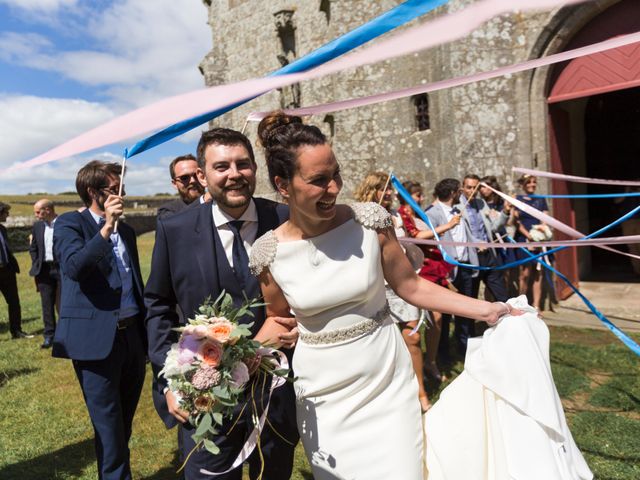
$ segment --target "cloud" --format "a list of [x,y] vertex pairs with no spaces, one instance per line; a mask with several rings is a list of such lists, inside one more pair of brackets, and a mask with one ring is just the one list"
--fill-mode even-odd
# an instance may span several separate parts
[[[202,88],[203,80],[197,66],[211,46],[211,32],[206,22],[208,13],[200,1],[188,0],[157,0],[152,2],[136,0],[124,0],[110,4],[104,11],[92,10],[80,23],[76,20],[60,19],[61,35],[74,35],[90,39],[84,43],[94,48],[79,50],[55,50],[55,39],[31,32],[5,32],[0,38],[0,59],[18,65],[60,74],[64,77],[84,85],[103,88],[103,92],[116,110],[131,109],[171,95]],[[70,22],[81,30],[72,30],[67,27]]]
[[[11,14],[20,19],[21,31],[5,31],[0,33],[0,60],[8,64],[32,69],[36,77],[41,72],[49,72],[82,86],[79,91],[93,90],[93,98],[105,99],[101,102],[69,98],[49,98],[0,92],[0,144],[3,148],[0,158],[0,170],[41,153],[120,114],[169,96],[201,88],[205,85],[197,66],[211,47],[211,31],[207,23],[207,11],[200,0],[116,0],[108,2],[80,2],[73,0],[0,0],[0,5],[9,5]],[[73,190],[76,171],[91,158],[109,158],[110,153],[63,160],[28,170],[9,172],[0,184],[0,193],[22,193],[38,191],[59,192]],[[129,194],[147,194],[170,191],[165,164],[154,160],[131,162],[127,182]],[[190,143],[200,137],[197,130],[177,138],[179,142]]]
[[[121,162],[120,156],[107,152],[102,152],[87,156],[81,156],[47,164],[28,169],[11,171],[3,174],[3,180],[0,184],[0,194],[24,194],[30,192],[38,192],[59,193],[67,191],[75,191],[75,180],[78,170],[89,161],[94,159],[111,162]],[[152,195],[158,192],[173,192],[168,179],[167,165],[173,159],[163,157],[153,166],[132,161],[127,163],[127,173],[125,179],[126,190],[128,195]]]
[[38,11],[41,12],[52,12],[61,9],[61,8],[74,6],[77,2],[77,0],[0,0],[0,5],[4,4],[11,8],[23,10],[30,12]]
[[5,168],[18,161],[25,160],[98,125],[108,120],[114,116],[114,111],[102,104],[76,99],[61,99],[30,96],[16,96],[0,95],[0,144],[2,148],[0,159],[0,169]]

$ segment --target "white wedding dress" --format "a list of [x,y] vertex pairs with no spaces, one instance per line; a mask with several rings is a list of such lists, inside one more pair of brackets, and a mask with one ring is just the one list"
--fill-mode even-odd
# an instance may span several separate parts
[[[297,405],[297,421],[302,442],[316,480],[397,480],[483,479],[521,478],[517,476],[483,476],[461,477],[445,473],[467,460],[469,441],[462,450],[455,445],[456,436],[466,437],[468,414],[463,421],[447,408],[446,389],[442,400],[434,406],[434,435],[442,438],[442,448],[436,451],[430,439],[428,457],[434,463],[427,473],[424,457],[425,435],[418,397],[418,387],[410,357],[400,332],[390,317],[385,298],[385,288],[377,229],[390,228],[391,220],[387,212],[375,203],[353,204],[354,218],[332,230],[316,237],[297,241],[278,242],[273,232],[268,232],[253,244],[249,266],[255,275],[267,268],[281,289],[298,321],[300,335],[293,359]],[[460,408],[470,390],[459,389],[450,405]],[[490,471],[509,472],[505,457],[493,456],[503,463]],[[481,435],[473,437],[479,452],[484,441]],[[485,418],[481,416],[474,420],[482,424]],[[476,397],[467,399],[469,403],[476,401]]]

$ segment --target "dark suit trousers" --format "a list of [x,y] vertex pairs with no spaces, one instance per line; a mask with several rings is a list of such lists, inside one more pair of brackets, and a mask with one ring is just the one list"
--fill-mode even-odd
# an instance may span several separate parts
[[44,331],[43,335],[45,339],[52,339],[55,333],[56,321],[55,306],[59,287],[60,279],[57,264],[44,262],[42,265],[40,274],[35,277],[35,279],[41,299],[42,312],[44,327]]
[[131,434],[133,417],[137,406],[144,380],[145,370],[145,348],[138,329],[132,326],[116,332],[113,348],[106,359],[94,361],[73,361],[74,368],[82,389],[86,405],[94,428],[95,438],[95,448],[100,479],[109,480],[131,480],[130,455],[128,444]]
[[[463,356],[466,354],[467,342],[469,338],[474,336],[474,320],[465,317],[455,316],[455,322],[454,335],[456,348],[458,353]],[[474,278],[472,278],[473,271],[459,266],[457,272],[453,285],[458,289],[459,293],[468,296],[473,296],[473,284]],[[447,335],[448,333],[448,324],[447,326]]]
[[16,273],[8,267],[0,267],[0,289],[8,305],[9,323],[9,328],[12,335],[14,335],[21,331],[21,310],[18,292]]
[[[260,447],[264,460],[263,480],[288,480],[292,474],[294,451],[299,438],[295,421],[295,413],[289,409],[294,408],[295,402],[292,385],[288,383],[274,391],[269,408],[269,422],[266,422],[260,438]],[[246,407],[242,418],[228,435],[223,434],[216,437],[216,443],[222,451],[216,456],[203,449],[196,450],[190,457],[184,471],[186,480],[242,480],[242,466],[240,466],[226,474],[212,477],[199,472],[201,468],[214,472],[222,472],[231,467],[252,428],[252,423],[250,417],[252,408]],[[195,429],[189,425],[180,425],[179,442],[182,452],[182,461],[193,450],[195,443],[191,437]],[[262,465],[257,445],[248,460],[250,478],[254,480],[258,478]],[[229,429],[232,422],[228,421],[221,429],[225,434]],[[276,434],[269,423],[277,430]],[[259,408],[259,414],[263,410]]]
[[[496,301],[505,302],[508,298],[504,276],[504,271],[491,269],[493,270],[480,271],[478,276],[473,279],[473,286],[472,297],[477,298],[481,281],[485,283],[486,288],[488,288]],[[502,264],[498,256],[494,257],[491,251],[486,250],[478,253],[479,265],[486,267],[495,267]]]

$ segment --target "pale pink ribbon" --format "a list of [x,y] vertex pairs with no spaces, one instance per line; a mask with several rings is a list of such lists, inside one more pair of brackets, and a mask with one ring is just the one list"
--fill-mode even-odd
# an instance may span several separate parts
[[[491,71],[453,78],[424,85],[420,85],[391,92],[301,108],[284,110],[287,114],[300,116],[317,115],[365,106],[412,96],[417,94],[433,92],[449,88],[456,87],[545,66],[581,57],[635,43],[640,41],[640,32],[599,42],[594,44],[541,58],[531,60],[496,69]],[[257,122],[266,116],[270,112],[254,112],[248,115],[247,120]]]
[[[585,237],[585,235],[566,224],[538,210],[515,198],[501,192],[482,182],[481,185],[486,187],[520,210],[525,212],[553,228],[571,237],[579,239]],[[594,245],[598,248],[610,251],[614,253],[627,256],[636,259],[640,259],[640,256],[620,251],[605,245]]]
[[550,241],[538,242],[523,242],[507,243],[503,242],[499,243],[491,242],[464,242],[428,240],[406,237],[399,238],[400,243],[409,243],[435,246],[439,245],[456,247],[461,246],[477,248],[520,248],[563,247],[576,247],[591,246],[640,243],[640,235],[631,235],[629,236],[608,237],[580,240]]
[[[513,167],[512,171],[526,174],[538,177],[542,177],[560,180],[565,180],[578,183],[609,185],[626,186],[640,186],[640,181],[619,180],[601,179],[569,175],[517,167]],[[635,160],[640,162],[640,159]]]
[[[222,472],[212,472],[205,469],[200,469],[200,473],[213,476],[223,475],[241,466],[248,458],[256,447],[258,438],[262,431],[267,417],[271,396],[274,390],[285,383],[286,379],[277,375],[272,375],[272,380],[269,392],[267,403],[260,417],[256,423],[252,431],[235,460],[230,468]],[[270,354],[276,354],[279,358],[279,369],[289,369],[289,364],[287,358],[280,350],[270,349]]]
[[[287,75],[260,78],[199,90],[165,99],[123,115],[76,137],[28,161],[15,164],[4,172],[46,163],[135,137],[201,114],[223,108],[284,86],[401,56],[416,52],[464,37],[483,23],[498,15],[512,11],[515,7],[513,0],[485,0],[473,4],[465,9],[416,26],[389,38],[305,72]],[[520,0],[517,5],[519,11],[537,9],[543,9],[581,2],[583,0]]]

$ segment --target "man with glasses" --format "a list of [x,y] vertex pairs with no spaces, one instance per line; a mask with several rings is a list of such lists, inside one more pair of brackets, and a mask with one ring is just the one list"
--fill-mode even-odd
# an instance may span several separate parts
[[196,175],[197,167],[197,161],[193,155],[187,154],[174,159],[169,166],[172,184],[177,191],[180,198],[165,203],[158,207],[157,214],[159,218],[179,212],[194,202],[201,198],[204,193],[204,188],[200,183]]
[[121,165],[92,160],[77,173],[76,189],[87,208],[81,212],[75,211],[62,214],[57,218],[54,228],[54,254],[59,263],[62,288],[59,321],[53,341],[53,357],[71,358],[94,429],[99,478],[106,480],[114,479],[131,479],[129,446],[133,419],[144,380],[146,343],[143,321],[146,313],[142,299],[143,287],[134,230],[120,219],[124,210],[124,190],[120,191]]

